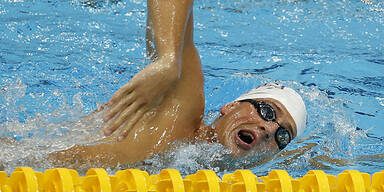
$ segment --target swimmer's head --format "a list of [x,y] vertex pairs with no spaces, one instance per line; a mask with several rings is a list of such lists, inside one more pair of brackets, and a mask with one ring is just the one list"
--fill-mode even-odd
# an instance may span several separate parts
[[231,150],[234,156],[238,156],[245,153],[252,153],[275,152],[282,149],[294,138],[302,134],[306,125],[306,110],[305,105],[301,97],[297,92],[290,88],[275,84],[266,84],[251,90],[237,98],[235,101],[228,103],[221,108],[221,116],[215,120],[214,125],[218,141]]

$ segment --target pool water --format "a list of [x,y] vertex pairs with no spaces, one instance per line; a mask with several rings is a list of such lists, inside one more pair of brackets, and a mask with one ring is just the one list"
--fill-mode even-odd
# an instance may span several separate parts
[[[152,173],[168,167],[179,169],[182,174],[190,174],[205,168],[212,169],[221,174],[240,168],[251,169],[256,175],[263,175],[274,169],[285,169],[293,176],[302,176],[310,169],[321,169],[330,174],[337,174],[346,169],[354,169],[372,174],[384,169],[384,5],[383,1],[365,0],[358,1],[304,0],[269,1],[265,0],[196,0],[194,8],[195,26],[195,41],[202,59],[205,78],[206,106],[205,120],[210,123],[217,115],[220,107],[246,91],[263,83],[276,82],[295,88],[303,96],[307,106],[308,122],[304,135],[296,139],[285,149],[272,157],[261,158],[229,159],[219,144],[178,144],[175,151],[154,157],[138,165],[126,165],[130,167],[139,167]],[[49,162],[34,164],[28,163],[45,157],[47,153],[68,148],[75,144],[88,143],[103,137],[99,130],[102,126],[101,113],[91,113],[104,103],[118,88],[128,82],[133,75],[147,64],[145,46],[146,0],[108,1],[95,0],[43,1],[3,0],[0,4],[0,136],[16,139],[1,143],[0,161],[8,172],[21,165],[29,165],[39,169],[50,168]],[[94,119],[83,118],[90,114]]]

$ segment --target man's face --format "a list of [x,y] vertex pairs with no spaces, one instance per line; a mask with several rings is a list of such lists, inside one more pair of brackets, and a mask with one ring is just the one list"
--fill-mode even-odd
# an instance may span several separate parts
[[221,112],[221,116],[215,120],[212,126],[216,132],[218,141],[232,151],[232,155],[236,157],[241,155],[250,154],[273,153],[280,150],[276,141],[275,134],[280,125],[282,127],[286,129],[291,137],[293,139],[296,135],[296,126],[293,119],[284,106],[277,100],[267,98],[269,99],[254,99],[254,101],[262,101],[272,107],[275,114],[275,118],[277,122],[271,121],[266,121],[259,113],[255,106],[248,102],[240,102],[234,101],[223,106],[220,111]]

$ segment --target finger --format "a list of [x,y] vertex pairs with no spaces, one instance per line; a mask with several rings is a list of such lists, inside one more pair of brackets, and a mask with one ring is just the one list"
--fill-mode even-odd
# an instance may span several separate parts
[[129,119],[129,116],[136,111],[139,106],[137,103],[134,103],[127,108],[121,112],[119,114],[113,121],[110,126],[106,129],[105,129],[104,133],[108,136],[111,134]]
[[108,106],[113,105],[116,101],[120,100],[123,96],[131,93],[134,89],[134,87],[132,83],[129,83],[125,85],[115,92],[115,93],[108,102],[107,104]]
[[128,96],[123,98],[119,103],[111,108],[103,118],[104,122],[106,122],[113,118],[116,114],[123,110],[128,106],[134,102],[135,98],[135,93],[134,95],[133,92],[128,95]]
[[147,109],[147,107],[144,108],[142,108],[136,112],[134,116],[127,123],[125,127],[125,129],[122,134],[120,134],[119,138],[118,136],[118,141],[121,141],[125,139],[128,135],[130,131],[141,118],[146,111]]

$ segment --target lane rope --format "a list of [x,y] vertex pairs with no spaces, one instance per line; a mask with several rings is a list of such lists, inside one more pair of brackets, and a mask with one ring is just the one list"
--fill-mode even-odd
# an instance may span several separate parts
[[273,170],[266,176],[262,176],[258,177],[249,170],[237,170],[232,173],[226,174],[221,178],[216,175],[214,171],[210,170],[200,170],[193,174],[182,177],[178,170],[172,169],[163,169],[159,174],[151,175],[144,171],[136,169],[130,169],[118,171],[113,175],[108,175],[107,170],[96,168],[89,169],[85,176],[79,176],[78,172],[72,169],[60,168],[49,169],[44,171],[44,173],[38,172],[29,167],[18,167],[9,175],[5,172],[0,171],[0,192],[110,192],[218,192],[384,192],[384,170],[371,175],[354,170],[346,170],[336,176],[327,174],[321,170],[310,170],[305,176],[298,178],[293,178],[284,170]]

